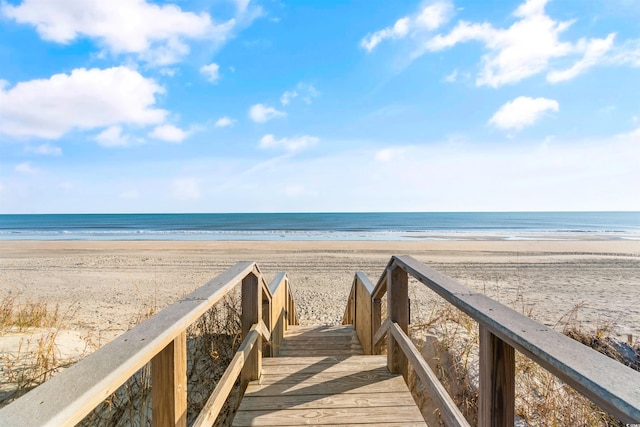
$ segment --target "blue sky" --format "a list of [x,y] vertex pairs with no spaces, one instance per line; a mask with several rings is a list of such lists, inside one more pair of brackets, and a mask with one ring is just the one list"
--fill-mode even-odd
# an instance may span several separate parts
[[205,0],[185,1],[113,0],[0,0],[0,213],[179,212],[625,210],[640,210],[640,8],[635,0],[353,1]]

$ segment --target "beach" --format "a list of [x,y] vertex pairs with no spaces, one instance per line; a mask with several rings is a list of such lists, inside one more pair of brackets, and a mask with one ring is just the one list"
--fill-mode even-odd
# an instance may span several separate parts
[[[475,290],[483,292],[510,307],[548,325],[561,329],[574,308],[579,307],[576,314],[580,327],[587,331],[608,327],[610,334],[625,339],[631,334],[637,339],[640,334],[640,240],[589,240],[568,240],[498,241],[494,240],[436,241],[427,240],[405,241],[0,241],[0,293],[16,295],[22,300],[43,300],[69,314],[66,327],[90,337],[93,344],[102,345],[128,329],[143,312],[162,309],[205,283],[238,261],[256,261],[268,282],[279,271],[287,271],[302,324],[335,324],[341,321],[354,274],[362,270],[375,285],[392,255],[410,255]],[[410,290],[412,318],[429,317],[426,300],[435,297],[421,285],[412,282]]]

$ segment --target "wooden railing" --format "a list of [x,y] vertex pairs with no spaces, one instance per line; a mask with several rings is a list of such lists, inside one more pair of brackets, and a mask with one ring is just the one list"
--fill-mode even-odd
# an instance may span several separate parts
[[249,381],[259,378],[263,345],[262,340],[271,341],[268,352],[277,356],[282,336],[288,325],[298,324],[286,274],[280,272],[268,286],[257,265],[252,262],[240,262],[209,282],[111,342],[4,408],[0,409],[0,426],[72,426],[79,422],[98,405],[113,393],[138,370],[151,360],[152,382],[151,392],[152,406],[152,422],[154,426],[186,426],[187,387],[186,380],[187,356],[186,329],[238,284],[242,285],[242,332],[244,340],[204,407],[194,425],[201,426],[212,425],[239,375],[243,391]]
[[[640,373],[565,336],[467,287],[408,256],[392,257],[376,286],[372,285],[363,273],[356,274],[343,320],[344,324],[353,324],[367,354],[380,354],[380,341],[386,334],[388,367],[392,373],[401,373],[407,381],[409,362],[438,407],[444,423],[449,426],[469,426],[453,401],[407,335],[409,319],[408,278],[409,274],[479,323],[479,350],[480,376],[478,426],[514,426],[515,376],[515,349],[520,352],[572,387],[606,411],[626,423],[640,423]],[[381,317],[381,298],[387,293],[387,318],[383,323]]]

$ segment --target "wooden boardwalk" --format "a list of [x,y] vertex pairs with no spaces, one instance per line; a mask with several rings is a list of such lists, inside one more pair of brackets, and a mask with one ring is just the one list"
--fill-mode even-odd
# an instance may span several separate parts
[[262,359],[263,367],[260,380],[250,382],[233,423],[234,426],[279,426],[316,425],[419,426],[426,425],[401,375],[388,373],[386,356],[364,356],[361,346],[353,327],[349,326],[291,326],[285,335],[279,357]]

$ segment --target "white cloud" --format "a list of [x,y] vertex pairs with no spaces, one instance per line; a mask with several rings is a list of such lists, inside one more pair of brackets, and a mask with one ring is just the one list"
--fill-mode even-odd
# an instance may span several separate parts
[[554,83],[572,79],[598,63],[601,62],[607,52],[611,49],[614,40],[615,34],[610,34],[604,39],[593,39],[588,42],[582,42],[586,44],[584,57],[568,69],[552,71],[547,74],[547,81]]
[[196,200],[201,198],[200,183],[198,179],[192,178],[178,178],[173,180],[170,184],[170,194],[173,199],[182,200]]
[[302,99],[305,103],[310,104],[312,103],[313,99],[319,96],[320,92],[316,89],[314,85],[309,83],[299,82],[294,90],[286,91],[283,94],[280,98],[280,101],[283,106],[290,104],[293,100],[297,98]]
[[292,99],[296,98],[299,94],[294,90],[292,91],[285,91],[282,96],[281,95],[280,101],[282,105],[288,105]]
[[190,132],[181,129],[173,125],[169,124],[165,124],[157,127],[153,129],[153,131],[149,133],[149,136],[153,138],[165,141],[170,142],[180,143],[190,135]]
[[450,1],[439,1],[424,7],[416,14],[398,19],[393,26],[387,27],[368,35],[361,40],[361,47],[370,52],[381,42],[388,39],[401,39],[406,37],[413,31],[417,31],[424,30],[431,31],[435,30],[449,21],[453,13],[453,7]]
[[318,137],[305,135],[298,137],[277,139],[271,134],[266,134],[261,138],[259,147],[264,149],[275,148],[279,148],[291,152],[298,151],[313,145],[319,141]]
[[573,67],[555,74],[550,72],[549,81],[557,81],[572,78],[600,61],[605,53],[610,47],[613,40],[613,34],[608,35],[606,39],[582,39],[575,43],[559,41],[559,36],[572,25],[573,21],[555,21],[545,13],[545,7],[548,0],[528,0],[517,8],[513,15],[519,19],[507,29],[494,28],[490,23],[472,23],[461,21],[446,35],[439,34],[426,42],[424,49],[415,55],[418,56],[426,51],[439,51],[467,41],[481,41],[487,51],[481,58],[482,68],[476,80],[477,85],[496,87],[517,82],[523,79],[550,69],[550,60],[575,55],[584,55]]
[[41,172],[38,168],[34,167],[31,162],[27,161],[28,162],[24,162],[17,165],[16,166],[14,170],[19,173],[35,175]]
[[543,116],[547,112],[559,112],[559,105],[557,101],[545,98],[533,98],[521,96],[505,104],[490,118],[489,123],[503,130],[513,130],[517,131],[533,124]]
[[256,104],[249,108],[249,116],[254,122],[263,123],[275,118],[285,117],[287,113],[277,110],[270,106],[262,104]]
[[403,38],[409,33],[409,18],[404,16],[404,18],[398,19],[394,25],[375,32],[372,34],[366,36],[361,42],[361,46],[370,53],[380,42],[386,39]]
[[212,64],[205,65],[200,68],[200,72],[206,77],[209,82],[215,82],[220,78],[219,69],[219,65],[215,63],[210,63]]
[[129,146],[131,143],[131,137],[128,135],[122,135],[122,127],[118,125],[114,125],[106,129],[96,136],[95,139],[100,145],[107,147],[118,147]]
[[126,67],[121,66],[107,69],[75,69],[69,74],[57,74],[48,79],[33,80],[19,83],[7,90],[0,88],[0,132],[15,136],[30,136],[51,139],[57,139],[67,132],[74,129],[86,130],[121,124],[149,125],[163,122],[167,114],[165,110],[154,108],[156,95],[163,93],[164,89],[153,80],[145,78],[136,71]]
[[[43,39],[63,44],[67,44],[82,37],[92,38],[109,51],[116,54],[138,54],[141,59],[159,65],[164,65],[177,62],[190,51],[185,40],[198,39],[205,39],[220,43],[226,40],[236,25],[238,16],[219,25],[214,24],[209,14],[182,11],[178,6],[172,4],[158,5],[142,0],[82,0],[26,0],[16,6],[2,2],[2,14],[20,23],[33,25]],[[237,12],[241,14],[246,13],[246,7]]]
[[62,148],[55,146],[46,143],[40,145],[36,147],[26,147],[26,151],[37,154],[42,155],[49,155],[58,156],[62,154]]
[[233,126],[236,121],[227,116],[223,116],[216,121],[215,126],[218,127],[226,127]]
[[417,17],[416,20],[416,24],[429,30],[436,30],[444,24],[449,21],[453,12],[453,7],[451,3],[441,1],[425,7],[423,9]]

